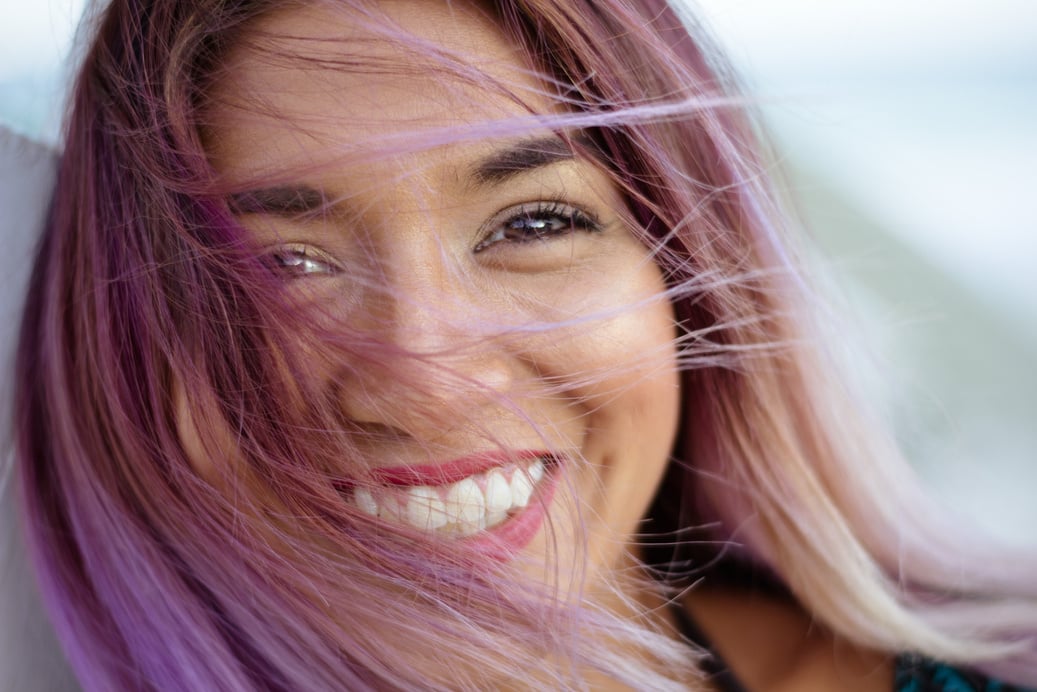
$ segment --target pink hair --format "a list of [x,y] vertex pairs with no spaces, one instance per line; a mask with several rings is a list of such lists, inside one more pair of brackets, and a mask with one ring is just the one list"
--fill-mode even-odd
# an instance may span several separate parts
[[[445,546],[405,531],[376,526],[345,501],[331,482],[343,458],[364,462],[339,411],[305,384],[299,321],[235,218],[203,147],[206,109],[230,48],[248,41],[256,18],[284,4],[260,1],[113,0],[103,17],[73,93],[55,199],[34,274],[22,330],[17,397],[18,458],[28,541],[43,595],[69,659],[85,689],[453,689],[479,686],[479,680],[539,677],[546,688],[579,686],[578,671],[595,670],[633,686],[663,689],[694,665],[694,657],[662,635],[560,594],[531,586],[503,565],[472,568]],[[501,29],[524,50],[565,112],[388,142],[404,149],[544,127],[587,132],[586,150],[627,194],[629,211],[665,275],[679,324],[683,396],[681,439],[650,518],[665,541],[708,524],[709,538],[730,544],[738,562],[768,571],[826,626],[857,643],[975,665],[1011,680],[1037,682],[1037,558],[1002,550],[958,527],[933,505],[894,448],[839,379],[818,327],[818,303],[800,269],[796,245],[772,191],[775,177],[755,130],[718,57],[663,0],[508,0],[493,4]],[[405,355],[355,334],[311,328],[305,357],[342,359],[358,367],[394,368]],[[472,81],[486,78],[429,46],[413,46],[442,72]],[[687,546],[680,540],[659,568],[679,578]],[[213,460],[216,481],[196,472],[198,456]],[[372,22],[377,18],[359,1],[351,12]]]

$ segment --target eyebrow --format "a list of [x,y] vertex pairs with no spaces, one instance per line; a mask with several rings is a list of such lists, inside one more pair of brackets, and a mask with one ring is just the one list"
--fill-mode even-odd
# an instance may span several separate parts
[[539,168],[575,159],[576,155],[569,141],[556,136],[546,136],[525,139],[492,153],[481,161],[474,167],[469,177],[476,186],[489,186],[501,184],[520,174]]
[[[521,174],[558,163],[575,159],[576,155],[570,141],[554,135],[524,139],[493,152],[476,163],[468,172],[468,178],[475,187],[497,186]],[[264,214],[288,218],[300,217],[327,209],[332,203],[322,190],[306,184],[294,184],[252,190],[231,194],[228,199],[231,209],[237,214]],[[581,134],[570,140],[585,146],[591,141]]]
[[286,185],[247,191],[230,195],[229,204],[234,212],[240,214],[266,214],[284,217],[295,217],[315,212],[325,207],[329,203],[322,190],[306,185]]

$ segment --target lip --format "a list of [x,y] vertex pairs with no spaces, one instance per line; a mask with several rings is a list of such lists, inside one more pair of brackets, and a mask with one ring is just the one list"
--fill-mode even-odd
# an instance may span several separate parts
[[385,485],[406,486],[440,486],[455,483],[465,478],[505,464],[525,461],[540,457],[550,458],[554,456],[551,452],[542,450],[495,450],[474,454],[443,462],[437,462],[415,465],[382,468],[372,470],[372,477],[374,482]]
[[[407,487],[421,485],[435,486],[448,485],[489,469],[539,458],[545,460],[545,475],[536,486],[528,504],[517,513],[509,517],[502,523],[470,536],[453,539],[476,563],[485,559],[501,562],[509,561],[532,541],[539,531],[549,511],[565,468],[567,456],[543,450],[495,450],[470,455],[445,462],[377,469],[372,471],[373,480],[381,484]],[[342,491],[353,490],[353,482],[339,482],[335,484]]]

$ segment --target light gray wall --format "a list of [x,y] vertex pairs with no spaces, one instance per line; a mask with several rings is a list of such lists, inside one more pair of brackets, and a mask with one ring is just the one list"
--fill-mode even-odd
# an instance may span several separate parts
[[0,421],[0,522],[0,690],[7,692],[61,692],[78,689],[66,665],[41,607],[27,563],[14,510],[10,428],[13,363],[19,321],[36,242],[49,199],[54,173],[54,156],[47,148],[23,139],[0,126],[0,274],[3,289],[0,293]]

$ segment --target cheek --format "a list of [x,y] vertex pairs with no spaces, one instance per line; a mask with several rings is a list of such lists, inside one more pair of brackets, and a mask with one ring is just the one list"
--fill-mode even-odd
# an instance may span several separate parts
[[597,358],[600,377],[582,389],[581,398],[587,409],[588,431],[585,453],[625,476],[631,474],[632,486],[646,483],[652,488],[667,462],[677,433],[680,396],[673,325],[669,310],[656,309],[637,313],[617,320],[610,326],[608,337],[598,340],[603,344],[611,344],[613,348],[601,348],[587,355]]
[[629,264],[637,269],[626,272],[602,272],[599,278],[585,285],[584,297],[567,305],[571,323],[566,328],[544,336],[544,345],[536,350],[538,371],[566,387],[565,395],[579,407],[585,436],[584,453],[591,459],[647,471],[649,466],[662,474],[677,432],[680,396],[677,362],[675,316],[664,294],[665,287],[656,267],[637,261]]
[[594,565],[617,565],[648,509],[667,468],[678,429],[680,397],[673,316],[667,304],[661,302],[630,310],[569,339],[573,369],[582,368],[584,376],[575,382],[569,394],[577,403],[580,416],[580,451],[585,461],[574,478],[575,499],[579,508],[575,516],[594,519],[587,526],[588,551]]
[[660,272],[654,265],[646,264],[640,251],[625,260],[584,275],[582,279],[554,295],[555,316],[566,326],[550,331],[534,351],[542,368],[563,381],[571,383],[575,394],[607,407],[609,400],[629,400],[631,414],[656,408],[677,398],[676,347],[676,322],[672,307],[664,294],[665,288]]

